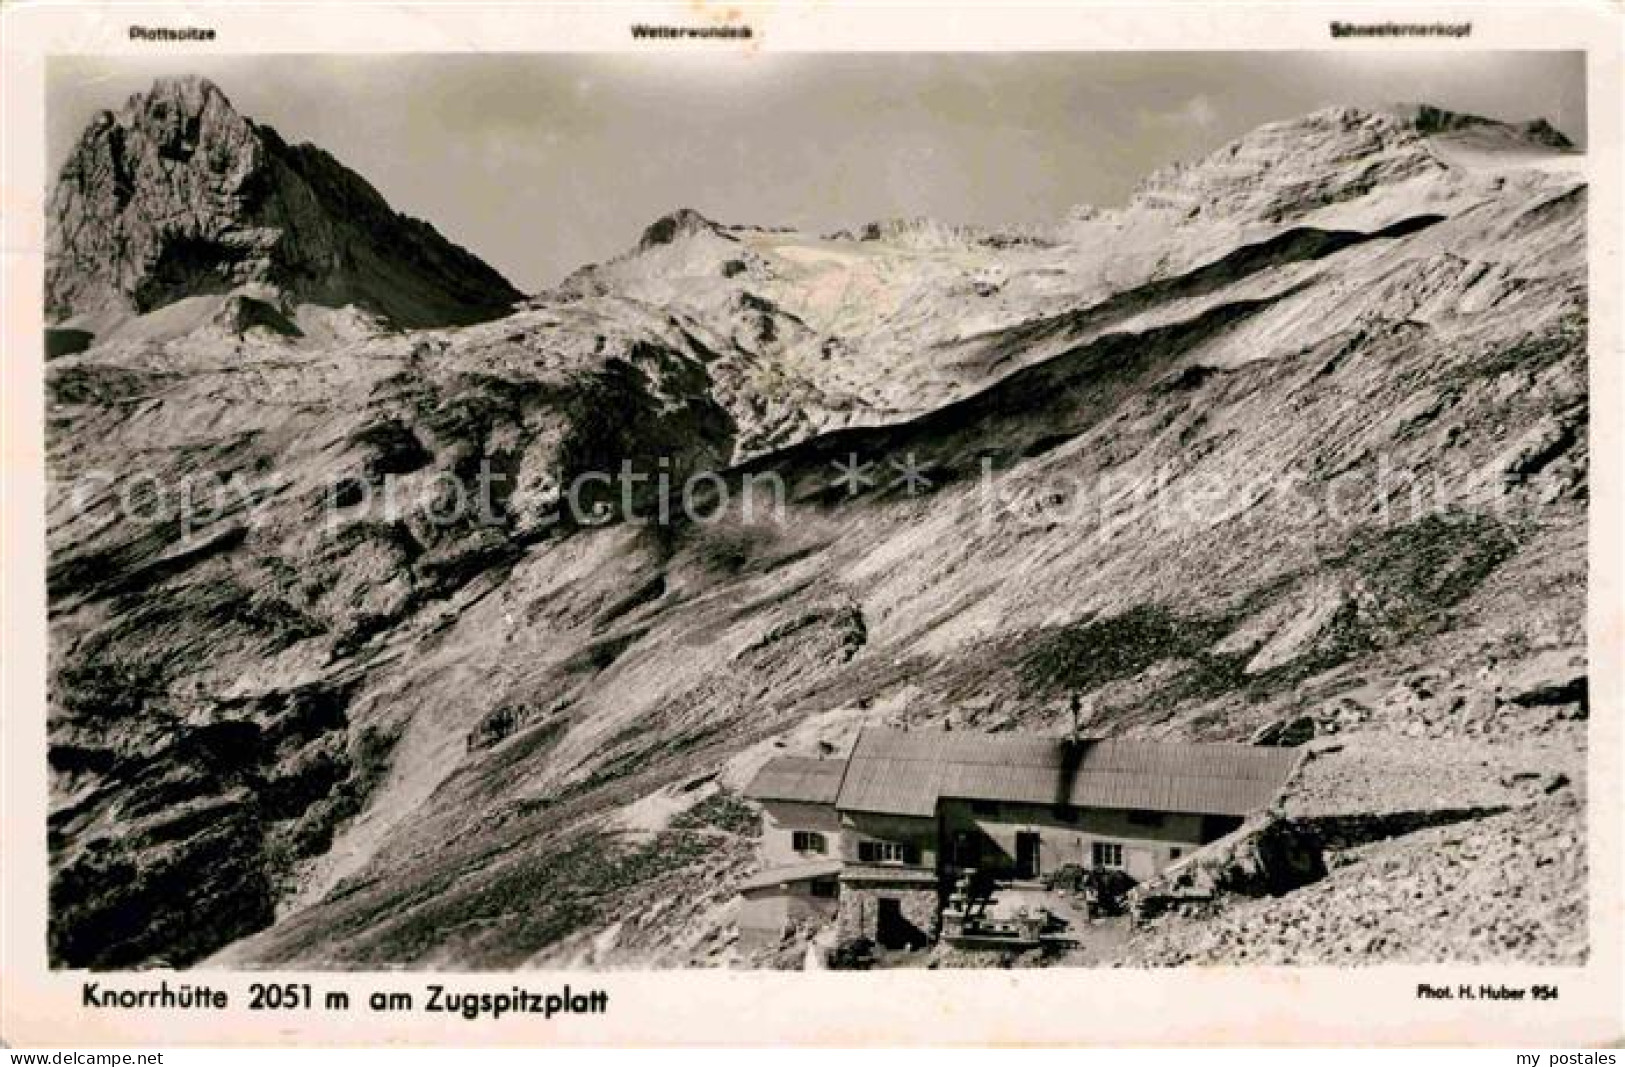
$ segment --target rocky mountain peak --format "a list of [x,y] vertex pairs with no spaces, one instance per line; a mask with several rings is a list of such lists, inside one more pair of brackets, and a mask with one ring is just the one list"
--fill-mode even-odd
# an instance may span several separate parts
[[683,237],[699,234],[725,235],[722,227],[692,208],[683,207],[655,221],[644,230],[637,246],[639,251],[646,251],[653,248],[673,243]]
[[269,291],[285,313],[307,303],[331,308],[353,305],[406,328],[472,322],[499,316],[521,295],[499,273],[424,223],[395,212],[370,184],[326,153],[307,145],[289,146],[275,131],[240,114],[220,88],[204,78],[160,78],[145,92],[132,95],[118,113],[103,111],[92,120],[60,170],[47,212],[46,302],[48,319],[101,333],[188,297],[221,297],[248,286],[261,298]]
[[1177,163],[1154,172],[1134,190],[1129,209],[1176,213],[1187,218],[1279,221],[1360,194],[1378,185],[1398,182],[1443,166],[1427,151],[1422,137],[1389,115],[1351,107],[1330,107],[1294,119],[1263,125],[1194,163]]
[[886,241],[907,246],[930,248],[951,248],[965,246],[975,242],[981,235],[971,228],[948,223],[926,216],[884,218],[865,224],[858,233],[858,239],[865,241]]
[[173,122],[178,126],[187,121],[195,121],[211,109],[237,114],[223,90],[211,80],[198,76],[190,75],[177,77],[159,77],[145,93],[134,93],[128,100],[125,111],[130,114],[139,114],[149,127],[157,128],[168,122]]
[[1187,219],[1279,222],[1418,178],[1447,175],[1461,156],[1448,149],[1462,141],[1494,158],[1499,153],[1514,155],[1572,149],[1570,141],[1544,120],[1512,124],[1424,104],[1398,104],[1376,109],[1339,105],[1260,127],[1227,144],[1200,161],[1174,164],[1156,171],[1138,185],[1130,201],[1130,210],[1170,212]]
[[1565,135],[1554,127],[1544,118],[1536,118],[1523,124],[1522,131],[1526,137],[1535,142],[1553,147],[1567,149],[1575,147],[1573,142]]
[[1574,147],[1573,142],[1544,118],[1538,118],[1522,123],[1509,123],[1477,115],[1453,111],[1424,103],[1395,103],[1383,109],[1402,123],[1424,135],[1445,134],[1466,131],[1497,131],[1537,146],[1566,150]]
[[1422,102],[1395,102],[1385,106],[1379,113],[1385,113],[1402,123],[1424,134],[1432,134],[1498,124],[1492,120],[1476,115],[1454,111]]

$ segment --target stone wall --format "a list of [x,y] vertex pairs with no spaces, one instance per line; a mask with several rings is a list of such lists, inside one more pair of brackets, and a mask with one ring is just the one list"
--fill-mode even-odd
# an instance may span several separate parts
[[938,936],[940,911],[938,893],[934,887],[843,884],[837,921],[841,940],[863,937],[880,944],[880,924],[881,900],[896,899],[903,919],[926,943],[935,942]]

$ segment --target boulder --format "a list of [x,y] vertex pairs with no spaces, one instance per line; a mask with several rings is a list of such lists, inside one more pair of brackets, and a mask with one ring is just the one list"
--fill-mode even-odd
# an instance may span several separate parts
[[1317,737],[1317,722],[1311,715],[1277,720],[1261,727],[1250,737],[1250,743],[1257,746],[1296,747],[1305,744]]
[[1254,817],[1236,831],[1208,845],[1128,893],[1129,908],[1137,918],[1148,918],[1179,904],[1226,894],[1254,897],[1278,896],[1325,878],[1327,869],[1318,835],[1300,823],[1268,814]]

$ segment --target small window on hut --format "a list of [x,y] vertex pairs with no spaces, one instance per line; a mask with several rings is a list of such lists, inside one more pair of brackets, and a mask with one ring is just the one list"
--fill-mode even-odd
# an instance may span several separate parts
[[824,834],[810,831],[794,831],[792,835],[792,847],[796,852],[824,854],[828,850]]
[[1094,842],[1091,849],[1093,865],[1097,868],[1121,868],[1123,864],[1122,844],[1107,842]]

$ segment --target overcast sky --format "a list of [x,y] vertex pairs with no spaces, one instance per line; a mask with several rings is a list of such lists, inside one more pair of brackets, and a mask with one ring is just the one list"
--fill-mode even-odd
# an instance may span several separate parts
[[928,215],[961,223],[1019,223],[1055,220],[1075,203],[1116,204],[1154,166],[1199,156],[1262,123],[1333,105],[1415,101],[1510,120],[1545,117],[1580,144],[1585,138],[1584,61],[1582,53],[1342,53],[1139,53],[876,55],[727,54],[184,57],[58,57],[48,70],[48,151],[55,167],[97,109],[115,109],[159,74],[201,73],[217,82],[240,111],[295,141],[311,140],[363,175],[399,210],[424,218],[529,290],[545,287],[576,267],[627,249],[650,220],[684,205],[721,221],[831,230],[893,215]]

